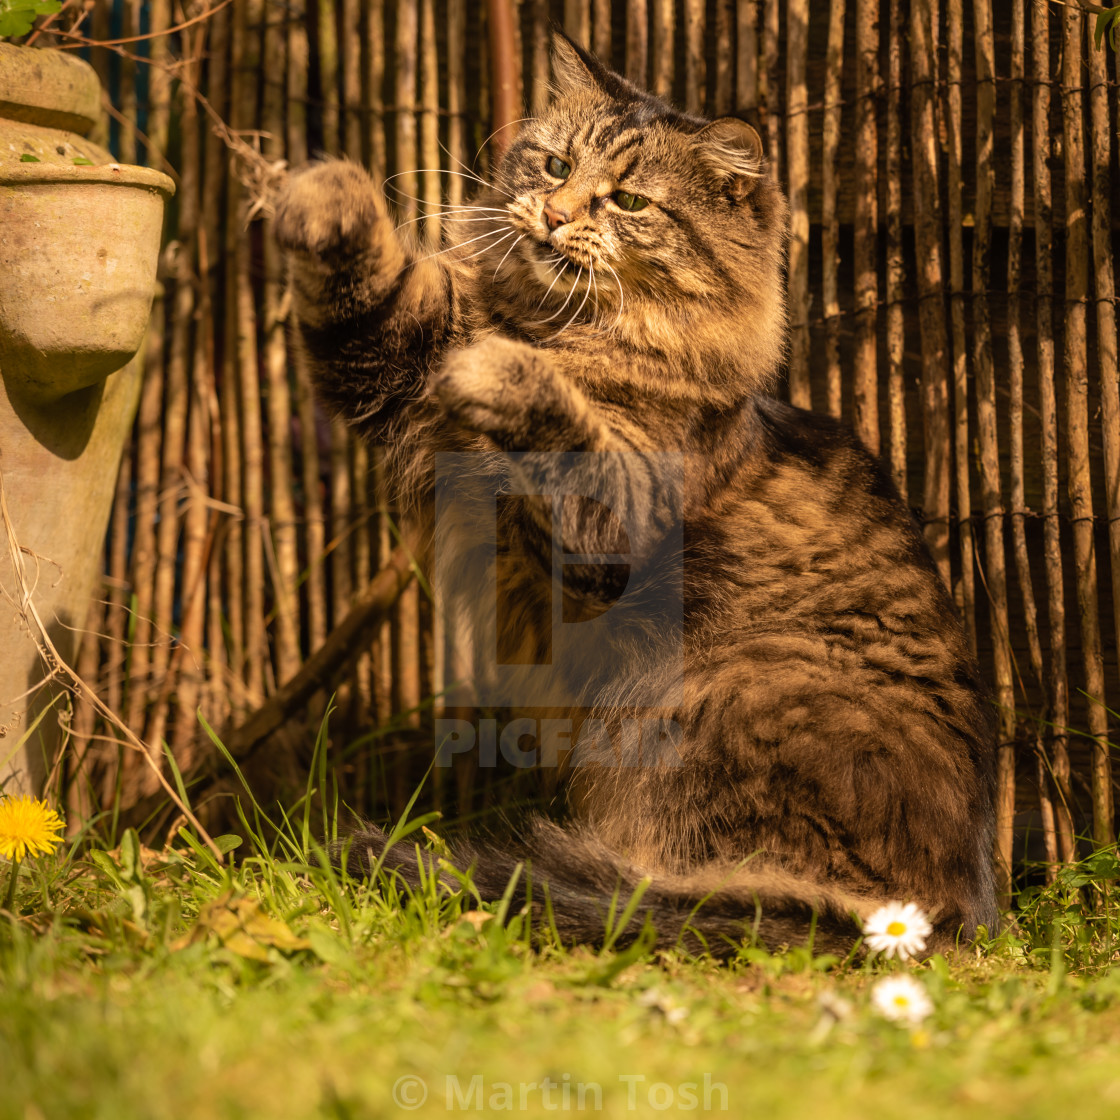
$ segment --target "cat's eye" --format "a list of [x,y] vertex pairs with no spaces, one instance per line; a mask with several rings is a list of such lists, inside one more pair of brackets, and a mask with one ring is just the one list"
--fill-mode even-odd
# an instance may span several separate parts
[[548,161],[547,166],[548,173],[555,178],[562,179],[568,178],[571,172],[571,167],[568,163],[556,156],[552,156]]
[[619,190],[614,193],[612,197],[616,204],[622,209],[633,212],[638,211],[644,208],[649,204],[649,200],[642,196]]

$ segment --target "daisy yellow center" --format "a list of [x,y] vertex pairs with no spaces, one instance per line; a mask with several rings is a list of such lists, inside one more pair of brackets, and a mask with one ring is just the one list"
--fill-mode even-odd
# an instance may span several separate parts
[[907,927],[905,923],[899,920],[896,920],[889,923],[886,928],[887,934],[894,937],[899,937],[903,935],[907,932]]
[[899,994],[894,997],[893,1002],[897,1007],[904,1008],[908,1006],[911,1001],[907,995]]

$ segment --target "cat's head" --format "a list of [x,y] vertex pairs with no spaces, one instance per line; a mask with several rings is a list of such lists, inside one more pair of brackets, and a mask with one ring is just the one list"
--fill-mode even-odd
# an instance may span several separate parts
[[[553,52],[554,98],[548,110],[524,124],[497,171],[492,201],[505,207],[518,239],[501,268],[500,278],[534,316],[557,332],[575,314],[568,330],[604,330],[639,344],[644,339],[662,349],[666,338],[694,348],[707,342],[755,365],[759,380],[768,380],[781,357],[784,337],[783,262],[788,218],[785,201],[771,177],[756,130],[733,117],[709,121],[682,113],[622,78],[562,35],[555,36]],[[509,248],[509,239],[494,250],[496,259]]]

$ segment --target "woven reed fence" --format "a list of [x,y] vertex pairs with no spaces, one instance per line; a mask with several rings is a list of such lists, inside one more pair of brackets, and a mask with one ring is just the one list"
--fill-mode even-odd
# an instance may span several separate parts
[[[999,858],[1004,871],[1024,855],[1053,864],[1115,838],[1112,765],[1120,620],[1120,449],[1115,280],[1118,88],[1115,53],[1093,48],[1091,15],[1043,0],[838,0],[810,7],[808,0],[568,0],[233,0],[229,3],[97,1],[76,29],[41,41],[74,48],[82,39],[121,41],[87,51],[112,94],[104,131],[120,159],[173,167],[180,184],[144,366],[144,387],[133,439],[122,466],[106,553],[105,596],[90,619],[79,670],[149,745],[165,740],[186,775],[215,768],[197,708],[245,760],[300,780],[328,692],[339,691],[332,725],[344,798],[366,812],[400,806],[431,761],[430,713],[451,671],[439,622],[395,542],[396,524],[381,492],[378,458],[320,413],[289,326],[282,264],[256,200],[270,176],[319,152],[348,155],[385,173],[400,217],[439,239],[439,206],[470,194],[469,168],[484,174],[524,102],[530,113],[548,101],[548,26],[556,22],[623,73],[694,112],[741,115],[759,126],[792,203],[790,400],[848,418],[867,445],[881,454],[916,513],[990,680],[1000,712]],[[68,786],[72,807],[89,811],[112,800],[138,814],[153,791],[141,762],[81,708],[74,720]],[[454,790],[436,779],[426,796],[455,813],[517,794],[490,772],[457,770]]]

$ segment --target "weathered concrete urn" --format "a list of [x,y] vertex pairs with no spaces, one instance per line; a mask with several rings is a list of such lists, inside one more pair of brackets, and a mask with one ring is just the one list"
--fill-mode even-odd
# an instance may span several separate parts
[[[58,693],[36,687],[49,672],[21,607],[27,590],[42,622],[63,658],[71,662],[101,569],[103,542],[124,441],[134,416],[139,384],[138,363],[129,364],[144,339],[156,286],[156,271],[165,205],[175,189],[171,178],[150,169],[115,164],[110,153],[83,138],[99,116],[101,89],[92,67],[66,53],[0,45],[0,478],[8,525],[0,525],[0,779],[5,793],[39,792],[62,733],[54,710],[34,722]],[[21,580],[12,538],[20,548]]]

